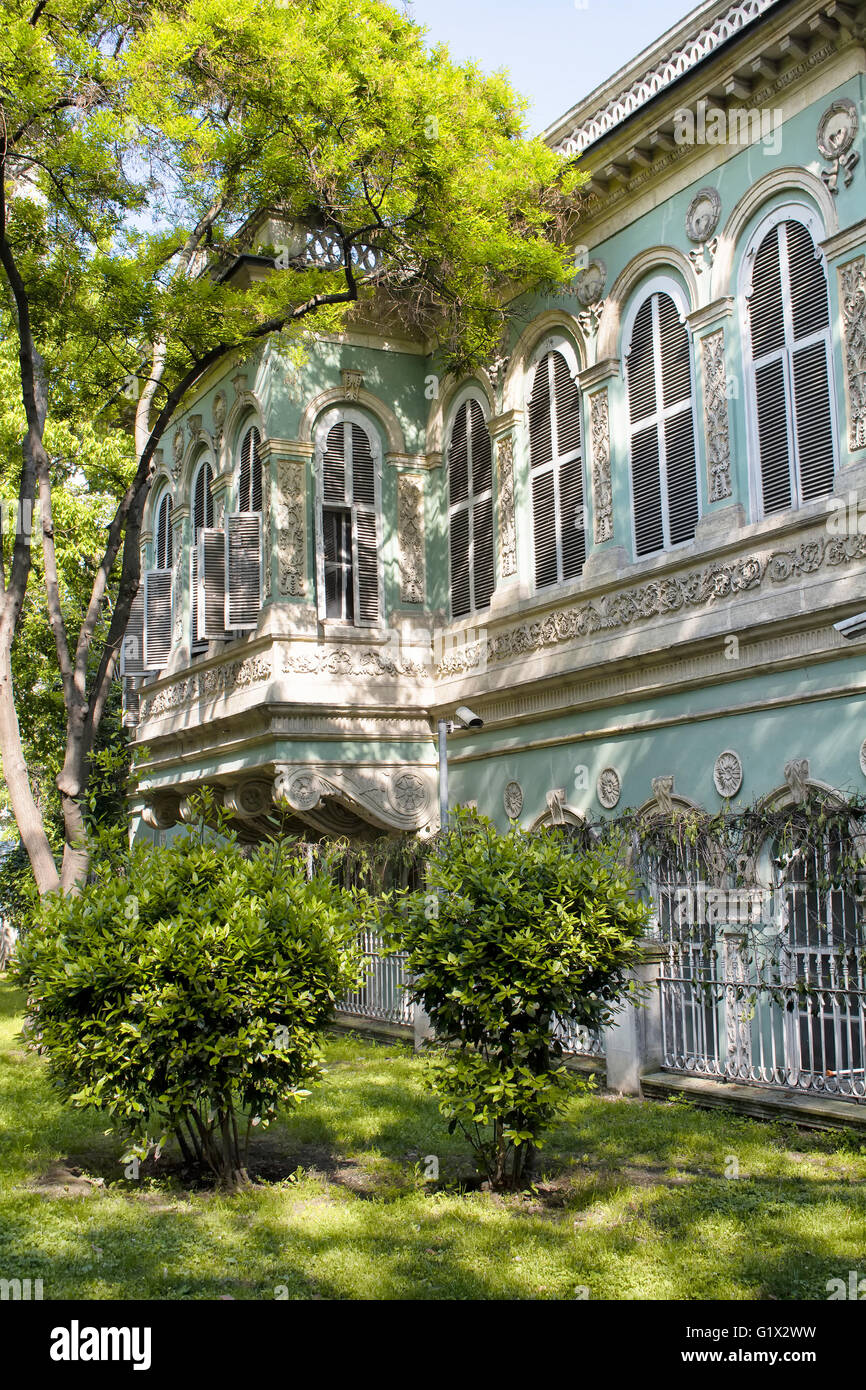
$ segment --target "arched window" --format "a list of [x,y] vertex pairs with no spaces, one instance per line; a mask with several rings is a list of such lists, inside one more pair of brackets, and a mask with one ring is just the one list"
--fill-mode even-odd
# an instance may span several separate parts
[[327,415],[318,432],[316,479],[318,497],[317,524],[318,616],[363,625],[374,625],[380,621],[382,609],[380,567],[380,460],[378,443],[363,418],[351,412]]
[[161,498],[156,511],[157,522],[155,532],[154,557],[156,569],[170,569],[172,556],[171,524],[172,512],[172,501],[170,495],[166,492]]
[[631,442],[631,464],[635,551],[638,558],[694,539],[699,512],[690,335],[674,297],[664,289],[647,294],[634,316],[626,356]]
[[146,572],[144,579],[143,647],[144,651],[144,669],[158,672],[168,663],[172,640],[172,501],[167,489],[160,498],[155,508],[154,551],[154,568]]
[[472,396],[460,403],[454,417],[448,454],[449,517],[451,609],[454,618],[488,606],[494,587],[494,558],[491,439],[480,403]]
[[260,454],[261,436],[257,427],[253,424],[245,432],[242,439],[239,458],[239,479],[238,512],[260,513],[262,509],[262,466]]
[[586,552],[580,394],[568,362],[561,351],[552,348],[544,354],[535,367],[528,407],[529,435],[532,484],[535,583],[539,588],[573,579],[582,573]]
[[[205,586],[199,584],[199,552],[200,544],[204,531],[214,528],[214,509],[212,492],[213,472],[210,464],[206,461],[201,463],[195,475],[192,492],[191,600],[191,641],[193,650],[200,650],[207,644],[204,635],[211,625],[200,611],[204,600]],[[223,619],[220,614],[218,626],[223,627]]]
[[807,224],[793,216],[777,215],[768,229],[760,230],[746,256],[745,329],[748,380],[755,442],[757,510],[764,515],[795,507],[831,493],[835,469],[835,446],[830,373],[830,321],[826,266]]

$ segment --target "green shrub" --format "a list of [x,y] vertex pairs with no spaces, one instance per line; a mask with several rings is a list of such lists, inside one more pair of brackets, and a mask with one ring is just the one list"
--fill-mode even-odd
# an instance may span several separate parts
[[251,1125],[266,1125],[281,1105],[298,1105],[321,1070],[319,1040],[338,1000],[358,979],[352,899],[324,874],[308,881],[304,864],[290,844],[274,844],[247,855],[230,837],[224,843],[189,832],[166,847],[94,855],[92,880],[77,897],[50,896],[17,952],[14,973],[29,995],[27,1036],[47,1056],[52,1082],[75,1106],[99,1108],[136,1141],[129,1152],[142,1156],[160,1135],[173,1131],[187,1160],[206,1164],[227,1187],[246,1180],[246,1151]]
[[559,1060],[562,1049],[550,1036],[553,1016],[571,1017],[590,1028],[608,1022],[622,996],[632,989],[629,972],[640,957],[639,940],[646,926],[646,908],[634,897],[635,885],[628,871],[604,849],[581,850],[569,844],[561,832],[527,833],[514,826],[504,835],[477,813],[460,811],[438,839],[428,863],[428,892],[389,898],[384,923],[390,943],[407,951],[414,998],[422,1003],[436,1032],[430,1076],[452,1133],[459,1125],[476,1151],[481,1168],[495,1187],[517,1186],[530,1172],[533,1153],[576,1081]]

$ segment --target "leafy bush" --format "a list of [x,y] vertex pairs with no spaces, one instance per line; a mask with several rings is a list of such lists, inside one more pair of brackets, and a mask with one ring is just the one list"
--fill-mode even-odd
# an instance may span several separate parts
[[342,994],[357,984],[352,898],[324,875],[308,880],[303,861],[289,843],[270,845],[248,855],[229,837],[224,843],[189,832],[164,848],[140,848],[119,856],[109,839],[107,854],[95,853],[92,880],[77,897],[49,896],[18,950],[13,972],[30,996],[27,1034],[47,1057],[52,1082],[73,1105],[103,1109],[136,1142],[130,1153],[146,1154],[157,1137],[173,1131],[187,1160],[206,1164],[224,1186],[246,1181],[246,1153],[251,1125],[267,1124],[281,1105],[298,1105],[321,1070],[319,1038]]
[[496,1187],[515,1186],[530,1173],[533,1152],[562,1106],[574,1078],[558,1060],[563,1050],[550,1034],[555,1014],[593,1028],[610,1020],[620,998],[632,989],[629,972],[640,957],[639,940],[646,926],[646,908],[636,899],[634,879],[609,851],[572,846],[561,832],[527,833],[514,826],[504,835],[478,814],[461,810],[438,839],[428,864],[428,892],[389,897],[384,923],[392,947],[407,950],[414,997],[422,1003],[435,1029],[431,1079],[452,1133],[458,1126],[466,1133],[490,1182]]

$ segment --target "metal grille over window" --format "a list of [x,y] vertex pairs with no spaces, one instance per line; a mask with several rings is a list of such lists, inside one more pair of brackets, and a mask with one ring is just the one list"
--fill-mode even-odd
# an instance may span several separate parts
[[317,484],[320,499],[317,511],[318,549],[320,560],[319,616],[363,625],[376,625],[381,615],[380,556],[377,460],[370,435],[361,425],[349,420],[339,420],[327,433],[321,455]]
[[755,411],[761,506],[765,515],[794,507],[831,492],[836,464],[829,364],[830,344],[829,301],[825,263],[807,228],[796,220],[781,221],[764,236],[755,254],[748,296],[750,371]]
[[660,551],[694,538],[699,512],[690,334],[672,297],[662,291],[648,295],[636,315],[626,356],[631,438],[631,466],[636,555],[641,556]]
[[492,445],[484,414],[478,401],[470,399],[461,404],[455,416],[448,456],[449,480],[449,535],[451,574],[451,608],[454,618],[487,607],[494,589],[494,550],[492,476]]
[[563,354],[553,349],[541,359],[536,367],[528,409],[532,491],[536,587],[544,587],[575,578],[582,572],[586,554],[580,394]]

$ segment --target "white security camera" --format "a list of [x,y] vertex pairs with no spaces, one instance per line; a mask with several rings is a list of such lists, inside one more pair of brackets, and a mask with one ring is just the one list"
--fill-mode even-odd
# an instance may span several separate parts
[[483,726],[484,721],[469,708],[465,706],[459,706],[455,711],[455,718],[458,723],[464,727],[469,728],[479,728]]
[[862,612],[834,624],[834,628],[847,640],[855,640],[866,635],[866,612]]

